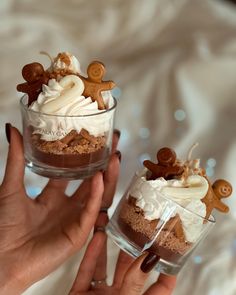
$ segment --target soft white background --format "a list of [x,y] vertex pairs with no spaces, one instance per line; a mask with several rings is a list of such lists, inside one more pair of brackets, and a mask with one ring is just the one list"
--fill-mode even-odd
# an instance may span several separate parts
[[[108,71],[107,78],[112,78],[117,84],[116,95],[120,95],[116,126],[122,131],[120,148],[122,152],[123,161],[116,202],[124,191],[134,171],[141,166],[142,160],[148,157],[154,158],[157,148],[168,145],[175,148],[180,157],[184,157],[190,145],[197,140],[201,144],[194,154],[200,157],[209,174],[213,180],[218,177],[226,178],[234,185],[236,181],[236,17],[236,7],[216,0],[109,0],[92,1],[78,0],[40,0],[0,0],[0,140],[0,178],[3,174],[7,150],[4,129],[5,121],[21,128],[19,108],[19,95],[15,90],[15,85],[22,81],[20,73],[23,65],[36,60],[47,65],[47,59],[37,54],[41,50],[45,50],[54,55],[59,51],[70,51],[78,57],[84,70],[91,60],[98,59],[106,64]],[[217,225],[211,234],[201,245],[180,274],[175,295],[236,295],[236,231],[235,227],[236,215],[236,193],[227,202],[231,207],[231,211],[226,217],[216,213]],[[67,293],[72,283],[82,253],[79,253],[46,279],[35,285],[24,294],[34,294],[63,295]],[[31,194],[37,193],[47,180],[26,172],[26,185]],[[115,264],[117,250],[113,245],[109,253],[109,277]],[[153,274],[151,280],[157,275]]]

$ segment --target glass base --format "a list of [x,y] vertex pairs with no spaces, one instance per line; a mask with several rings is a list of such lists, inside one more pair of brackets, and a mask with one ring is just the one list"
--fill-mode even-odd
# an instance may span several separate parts
[[[107,234],[116,245],[128,254],[135,258],[136,258],[142,254],[142,249],[135,244],[127,238],[117,226],[110,221],[107,226],[106,228],[106,232]],[[167,275],[177,275],[180,270],[182,266],[162,259],[161,258],[155,268],[156,272],[160,272]]]
[[28,168],[33,172],[41,176],[57,179],[66,179],[70,180],[83,179],[93,176],[97,171],[105,170],[107,166],[108,160],[95,162],[85,166],[73,168],[61,168],[56,167],[48,166],[44,164],[32,163],[34,162],[26,160],[26,167]]

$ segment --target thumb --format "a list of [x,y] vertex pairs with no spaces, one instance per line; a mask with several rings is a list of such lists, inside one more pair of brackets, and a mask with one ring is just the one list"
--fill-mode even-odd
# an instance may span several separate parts
[[122,285],[120,294],[123,295],[138,295],[142,294],[142,291],[150,270],[154,267],[159,260],[159,256],[157,256],[151,253],[146,252],[139,257],[132,263],[125,276]]
[[11,124],[7,123],[6,126],[6,136],[9,143],[8,155],[7,160],[4,179],[3,178],[3,183],[2,185],[8,188],[12,188],[17,189],[21,188],[23,186],[24,174],[25,163],[24,159],[23,144],[22,136],[21,135],[17,128],[11,126]]

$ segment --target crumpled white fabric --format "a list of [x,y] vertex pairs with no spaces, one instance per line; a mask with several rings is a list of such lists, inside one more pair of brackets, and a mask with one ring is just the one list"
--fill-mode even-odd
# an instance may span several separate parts
[[[83,71],[92,59],[102,60],[108,68],[107,78],[112,78],[122,91],[117,116],[117,125],[122,131],[121,146],[123,162],[119,186],[115,202],[119,199],[134,172],[140,165],[137,159],[144,159],[149,153],[154,160],[157,148],[168,145],[174,147],[180,157],[185,156],[188,148],[194,141],[199,141],[200,145],[193,155],[201,157],[203,166],[210,157],[216,159],[215,173],[213,179],[220,177],[228,179],[234,185],[236,181],[236,85],[235,81],[236,73],[236,7],[216,0],[158,0],[140,1],[136,0],[94,1],[54,0],[48,1],[18,0],[0,0],[0,66],[0,123],[2,127],[9,121],[16,126],[20,126],[20,116],[18,102],[19,95],[15,90],[15,85],[22,81],[20,72],[23,65],[35,60],[47,64],[45,57],[37,54],[41,49],[55,55],[59,51],[69,51],[79,57]],[[210,236],[198,247],[196,259],[190,258],[185,268],[180,273],[175,295],[219,295],[236,295],[236,273],[235,192],[232,198],[226,201],[231,207],[231,212],[226,217],[216,213],[217,224]],[[29,289],[24,294],[34,294],[63,295],[67,293],[75,276],[79,261],[82,256],[82,252],[70,259],[55,272]],[[5,140],[4,128],[0,128],[0,172],[2,177],[7,151],[7,144]],[[43,185],[46,180],[30,173],[26,173],[26,185]],[[110,262],[108,268],[109,281],[111,278],[111,271],[114,267],[117,251],[113,245],[109,253]],[[177,109],[183,110],[186,117],[183,121],[177,121],[173,115]],[[157,274],[152,274],[149,283],[155,278]]]

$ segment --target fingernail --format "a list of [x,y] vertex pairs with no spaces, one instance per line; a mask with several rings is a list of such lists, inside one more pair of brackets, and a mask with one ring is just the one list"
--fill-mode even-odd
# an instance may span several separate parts
[[120,134],[121,134],[120,130],[116,129],[114,129],[114,134],[116,134],[118,138],[120,138]]
[[10,145],[11,131],[11,124],[10,123],[6,123],[5,126],[5,131],[7,140]]
[[115,153],[121,163],[121,160],[122,156],[120,151],[116,151]]
[[154,253],[149,252],[149,253],[144,260],[141,265],[141,269],[144,273],[148,273],[149,272],[153,269],[160,259],[160,256],[159,256]]

